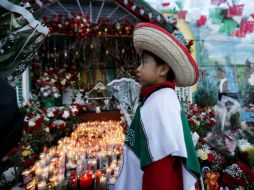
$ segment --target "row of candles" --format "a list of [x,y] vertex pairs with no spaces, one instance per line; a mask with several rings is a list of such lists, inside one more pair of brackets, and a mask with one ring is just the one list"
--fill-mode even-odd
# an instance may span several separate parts
[[113,190],[116,179],[119,174],[119,169],[122,165],[122,147],[124,139],[124,134],[120,122],[116,121],[95,121],[93,122],[88,122],[79,124],[76,130],[68,137],[59,140],[58,145],[47,150],[40,154],[40,159],[35,163],[33,167],[27,170],[23,171],[23,181],[27,190],[32,190],[36,189],[40,190],[53,189],[59,190],[70,189],[104,190]]

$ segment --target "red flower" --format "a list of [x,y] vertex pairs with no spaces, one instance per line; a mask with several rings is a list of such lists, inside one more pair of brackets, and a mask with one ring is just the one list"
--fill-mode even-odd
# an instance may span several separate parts
[[42,111],[44,114],[47,114],[47,109],[45,108],[43,108]]
[[34,162],[33,161],[29,159],[30,160],[26,160],[23,164],[25,168],[28,168],[34,164]]
[[58,125],[59,130],[60,129],[64,128],[65,124],[66,123],[60,123],[62,124]]
[[249,176],[250,180],[253,181],[254,179],[254,171],[247,165],[241,162],[237,162],[237,164],[245,174]]
[[53,111],[53,114],[56,116],[58,116],[59,112],[60,111],[56,109],[56,110]]
[[207,121],[205,124],[206,126],[211,127],[213,126],[213,122]]
[[27,104],[23,107],[26,109],[30,108],[29,107]]
[[195,109],[193,110],[192,111],[193,115],[195,115],[199,112],[197,111],[199,110]]
[[209,153],[208,156],[208,160],[207,158],[208,162],[209,162],[213,161],[215,157],[212,153]]
[[36,115],[32,114],[27,114],[26,116],[30,119],[31,119]]
[[52,122],[48,127],[50,130],[55,127],[55,124]]
[[230,187],[233,185],[235,180],[234,180],[232,176],[228,174],[224,174],[222,180],[222,184],[223,184]]
[[40,130],[41,129],[41,125],[37,124],[32,128],[35,130]]
[[18,150],[18,147],[14,146],[10,151],[11,154],[16,154]]
[[187,117],[189,119],[193,116],[190,114],[188,114]]
[[193,119],[192,118],[189,122],[190,126],[195,126],[195,123]]
[[73,18],[73,22],[77,23],[78,22],[78,18],[74,17],[76,18]]

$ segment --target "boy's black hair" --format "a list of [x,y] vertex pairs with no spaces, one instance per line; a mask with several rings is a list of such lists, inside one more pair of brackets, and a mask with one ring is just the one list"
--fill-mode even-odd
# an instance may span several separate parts
[[[157,64],[157,65],[162,66],[160,65],[168,64],[166,62],[156,55],[149,51],[145,50],[143,51],[143,55],[146,54],[147,54],[154,57],[155,61]],[[167,81],[174,82],[175,78],[175,75],[172,69],[170,68],[169,72],[167,74]]]

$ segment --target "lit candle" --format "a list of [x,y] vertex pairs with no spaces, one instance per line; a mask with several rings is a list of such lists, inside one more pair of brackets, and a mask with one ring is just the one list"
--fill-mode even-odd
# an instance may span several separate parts
[[48,172],[43,172],[40,177],[40,180],[45,180],[46,181],[48,177]]
[[97,190],[106,190],[107,189],[106,178],[105,176],[101,176],[100,180],[99,189]]
[[76,177],[71,177],[69,180],[68,184],[68,188],[66,189],[76,188],[77,186],[77,181]]
[[106,171],[106,179],[109,180],[112,170],[109,168],[107,168]]
[[39,179],[35,178],[33,180],[26,185],[26,190],[35,190],[37,182],[39,181],[37,180]]
[[40,181],[42,182],[39,182],[37,186],[38,190],[46,190],[47,188],[47,183],[44,181]]
[[114,177],[117,178],[119,174],[119,167],[116,167],[114,171]]
[[95,176],[95,178],[96,190],[98,189],[100,185],[101,171],[97,170]]
[[40,176],[43,172],[44,171],[40,168],[36,168],[35,171],[36,176]]
[[111,177],[109,181],[108,188],[108,190],[115,190],[115,186],[116,180],[114,177]]
[[97,169],[97,159],[92,159],[90,162],[90,164],[92,168],[94,171],[94,173]]
[[86,172],[80,175],[80,189],[88,189],[93,187],[93,181],[92,174],[87,172]]

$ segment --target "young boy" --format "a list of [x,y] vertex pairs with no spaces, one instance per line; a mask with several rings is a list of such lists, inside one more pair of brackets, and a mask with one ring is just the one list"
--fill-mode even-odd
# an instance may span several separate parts
[[116,184],[116,190],[187,190],[195,189],[195,184],[200,174],[200,170],[187,121],[176,94],[174,90],[175,86],[190,86],[196,83],[198,79],[198,70],[195,62],[185,47],[174,37],[166,30],[156,25],[148,23],[140,23],[135,27],[133,40],[136,51],[142,57],[140,66],[137,69],[137,77],[142,86],[141,95],[141,99],[142,103],[137,110],[134,118],[126,136],[124,147],[124,162]]

